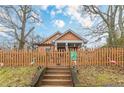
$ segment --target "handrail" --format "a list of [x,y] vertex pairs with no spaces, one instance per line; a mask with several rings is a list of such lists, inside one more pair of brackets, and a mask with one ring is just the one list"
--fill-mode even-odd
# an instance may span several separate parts
[[31,85],[31,87],[36,87],[38,83],[38,82],[41,78],[41,76],[42,78],[46,70],[46,68],[40,68],[40,69],[37,73],[35,77],[33,79]]
[[71,67],[73,68],[69,68],[71,69],[71,73],[73,85],[74,87],[79,86],[80,86],[80,85],[79,81],[77,77],[78,71],[76,67]]

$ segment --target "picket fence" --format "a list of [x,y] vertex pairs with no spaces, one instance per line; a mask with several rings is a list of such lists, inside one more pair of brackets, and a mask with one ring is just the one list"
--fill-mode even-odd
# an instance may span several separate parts
[[[60,65],[61,66],[72,66],[73,64],[73,60],[71,60],[70,55],[70,51],[51,51],[43,53],[43,52],[36,50],[18,50],[2,51],[1,49],[0,54],[0,66],[30,66],[34,65],[39,66],[56,66]],[[100,48],[96,49],[86,49],[74,50],[77,54],[77,59],[76,61],[78,66],[96,65],[104,65],[106,66],[115,64],[113,65],[115,65],[123,67],[124,65],[124,48]]]

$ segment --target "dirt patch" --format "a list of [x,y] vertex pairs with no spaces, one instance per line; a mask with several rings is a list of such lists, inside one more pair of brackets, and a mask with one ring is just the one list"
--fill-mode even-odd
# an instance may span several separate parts
[[92,87],[99,86],[109,86],[111,87],[114,86],[112,87],[117,86],[124,86],[124,69],[119,67],[114,66],[110,67],[112,66],[87,66],[85,67],[81,67],[79,70],[78,78],[80,83],[80,85],[85,87],[86,86]]

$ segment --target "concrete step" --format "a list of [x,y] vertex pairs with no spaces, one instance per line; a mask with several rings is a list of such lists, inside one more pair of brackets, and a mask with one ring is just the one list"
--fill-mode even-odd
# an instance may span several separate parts
[[71,76],[71,74],[61,73],[63,74],[57,74],[51,73],[53,74],[46,74],[45,72],[44,76],[61,76],[59,77],[64,76]]
[[46,69],[46,73],[44,74],[43,79],[39,80],[38,85],[38,86],[45,87],[72,87],[73,86],[72,81],[70,69],[69,67],[64,67],[60,66],[62,67],[58,66],[56,67],[52,66],[54,67],[49,67]]
[[70,74],[70,71],[68,70],[47,70],[46,73],[55,73],[53,74],[65,73]]
[[42,85],[47,85],[45,84],[50,85],[58,85],[56,86],[61,85],[72,85],[72,80],[68,80],[60,79],[43,79],[41,82]]
[[[41,85],[41,87],[72,87],[72,85]],[[40,87],[40,86],[39,85],[39,87]]]
[[54,74],[45,74],[44,77],[44,79],[71,79],[71,75],[69,74],[65,74],[67,75],[63,74],[56,74],[58,75]]
[[47,70],[71,70],[67,67],[48,67]]
[[44,76],[71,76],[71,74],[65,73],[56,73],[58,74],[52,73],[45,73]]

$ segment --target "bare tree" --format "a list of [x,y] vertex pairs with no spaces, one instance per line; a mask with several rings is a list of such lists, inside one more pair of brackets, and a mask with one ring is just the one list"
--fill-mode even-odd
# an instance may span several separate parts
[[42,22],[39,17],[39,15],[36,11],[33,6],[24,5],[21,5],[17,6],[0,6],[0,26],[7,30],[8,31],[2,31],[8,34],[10,36],[14,37],[19,43],[19,49],[23,49],[26,42],[26,38],[29,36],[32,31],[34,31],[35,27],[35,25],[40,23]]
[[9,50],[14,48],[14,44],[13,39],[7,38],[2,38],[0,41],[0,48],[4,50],[5,48],[5,50]]
[[31,47],[29,48],[34,49],[36,45],[36,44],[40,44],[44,39],[45,37],[40,35],[33,32],[29,35],[29,36],[26,43],[28,47]]
[[124,6],[119,6],[119,16],[118,14],[119,17],[118,22],[119,28],[121,32],[121,38],[124,38],[124,13],[123,15],[124,10]]
[[115,44],[116,42],[117,37],[116,34],[116,26],[117,24],[116,23],[117,11],[119,7],[120,6],[114,5],[112,5],[106,6],[106,11],[102,11],[104,10],[100,9],[100,6],[90,5],[91,6],[84,5],[84,7],[83,7],[86,12],[87,10],[87,13],[91,14],[95,14],[99,16],[102,20],[100,23],[97,23],[102,25],[97,25],[98,27],[98,29],[101,29],[99,31],[103,31],[103,33],[101,32],[103,34],[105,32],[107,32],[109,36],[108,39],[108,45],[110,46]]

